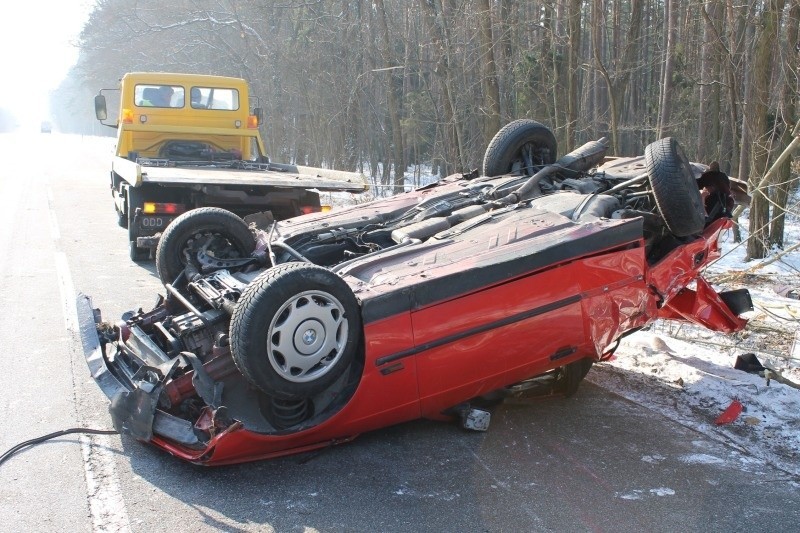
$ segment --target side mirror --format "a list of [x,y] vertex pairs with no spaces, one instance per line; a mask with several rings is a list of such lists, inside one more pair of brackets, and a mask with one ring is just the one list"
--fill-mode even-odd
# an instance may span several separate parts
[[253,109],[253,115],[256,116],[259,126],[263,121],[263,116],[261,107],[257,107]]
[[101,94],[95,95],[94,102],[95,112],[97,120],[101,121],[101,122],[107,119],[107,109],[105,96]]

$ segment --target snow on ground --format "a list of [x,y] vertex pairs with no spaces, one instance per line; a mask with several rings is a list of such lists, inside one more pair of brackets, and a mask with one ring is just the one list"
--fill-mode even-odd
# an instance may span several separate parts
[[[800,300],[778,296],[775,288],[786,285],[800,289],[800,253],[794,252],[768,265],[766,260],[745,262],[745,245],[734,243],[732,232],[722,238],[723,257],[707,269],[705,276],[717,289],[748,288],[753,300],[755,310],[745,315],[750,321],[745,331],[730,335],[715,333],[699,327],[668,321],[658,321],[646,331],[639,332],[624,339],[611,362],[597,364],[587,379],[624,397],[641,404],[684,425],[750,454],[754,457],[794,475],[800,475],[800,390],[791,385],[800,386]],[[737,355],[754,353],[763,366],[776,371],[788,384],[733,368]],[[734,401],[740,402],[745,409],[732,423],[716,425],[716,419]],[[791,215],[786,224],[786,244],[790,245],[800,240],[800,219]],[[746,228],[746,212],[741,221]]]

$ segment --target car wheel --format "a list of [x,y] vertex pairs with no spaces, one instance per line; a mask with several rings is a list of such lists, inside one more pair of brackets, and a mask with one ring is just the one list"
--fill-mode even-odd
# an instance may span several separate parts
[[678,142],[674,138],[668,137],[649,144],[645,149],[645,162],[650,184],[657,207],[665,224],[671,233],[678,237],[687,237],[701,232],[705,225],[705,208],[690,164]]
[[233,312],[230,327],[231,350],[235,363],[243,375],[254,385],[270,396],[289,400],[311,397],[327,389],[352,365],[358,348],[361,331],[360,311],[356,299],[348,285],[339,277],[327,269],[307,263],[292,262],[279,265],[264,272],[246,288]]
[[500,129],[490,142],[484,156],[483,167],[483,176],[497,176],[519,171],[530,176],[535,172],[532,167],[555,163],[557,153],[557,143],[555,137],[550,129],[541,123],[527,119],[521,119],[512,122]]
[[223,259],[247,257],[252,253],[256,245],[254,235],[244,221],[232,212],[219,208],[206,207],[191,210],[181,215],[169,224],[160,239],[156,251],[156,269],[163,284],[172,283],[185,268],[188,257],[196,256],[199,251],[212,251],[215,257]]
[[584,358],[566,365],[560,369],[560,374],[558,382],[559,386],[559,390],[563,393],[565,397],[570,397],[576,393],[580,384],[588,373],[593,364],[593,360],[588,358]]

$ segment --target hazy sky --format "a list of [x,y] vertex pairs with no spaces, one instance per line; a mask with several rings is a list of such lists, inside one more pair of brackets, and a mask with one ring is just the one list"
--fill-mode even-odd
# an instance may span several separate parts
[[22,121],[32,121],[37,123],[48,118],[48,93],[57,86],[77,59],[76,42],[84,23],[95,4],[95,0],[22,0],[5,3],[0,21],[0,100],[0,106],[12,112]]

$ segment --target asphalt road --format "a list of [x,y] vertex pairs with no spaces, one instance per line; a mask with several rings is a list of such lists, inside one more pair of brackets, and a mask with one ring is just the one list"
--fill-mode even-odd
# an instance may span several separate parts
[[[126,437],[62,437],[24,450],[0,466],[0,530],[5,531],[728,531],[782,531],[796,529],[800,518],[800,484],[785,473],[586,382],[575,397],[505,405],[496,409],[488,433],[469,433],[449,424],[419,421],[363,435],[352,443],[314,454],[213,469],[187,465],[160,451]],[[160,287],[151,264],[133,264],[128,258],[126,231],[118,227],[107,185],[111,142],[91,138],[33,133],[0,135],[0,413],[0,453],[27,439],[74,426],[111,428],[106,399],[89,376],[75,331],[74,309],[67,305],[78,291],[90,294],[106,318],[118,317],[125,310],[151,306]]]

